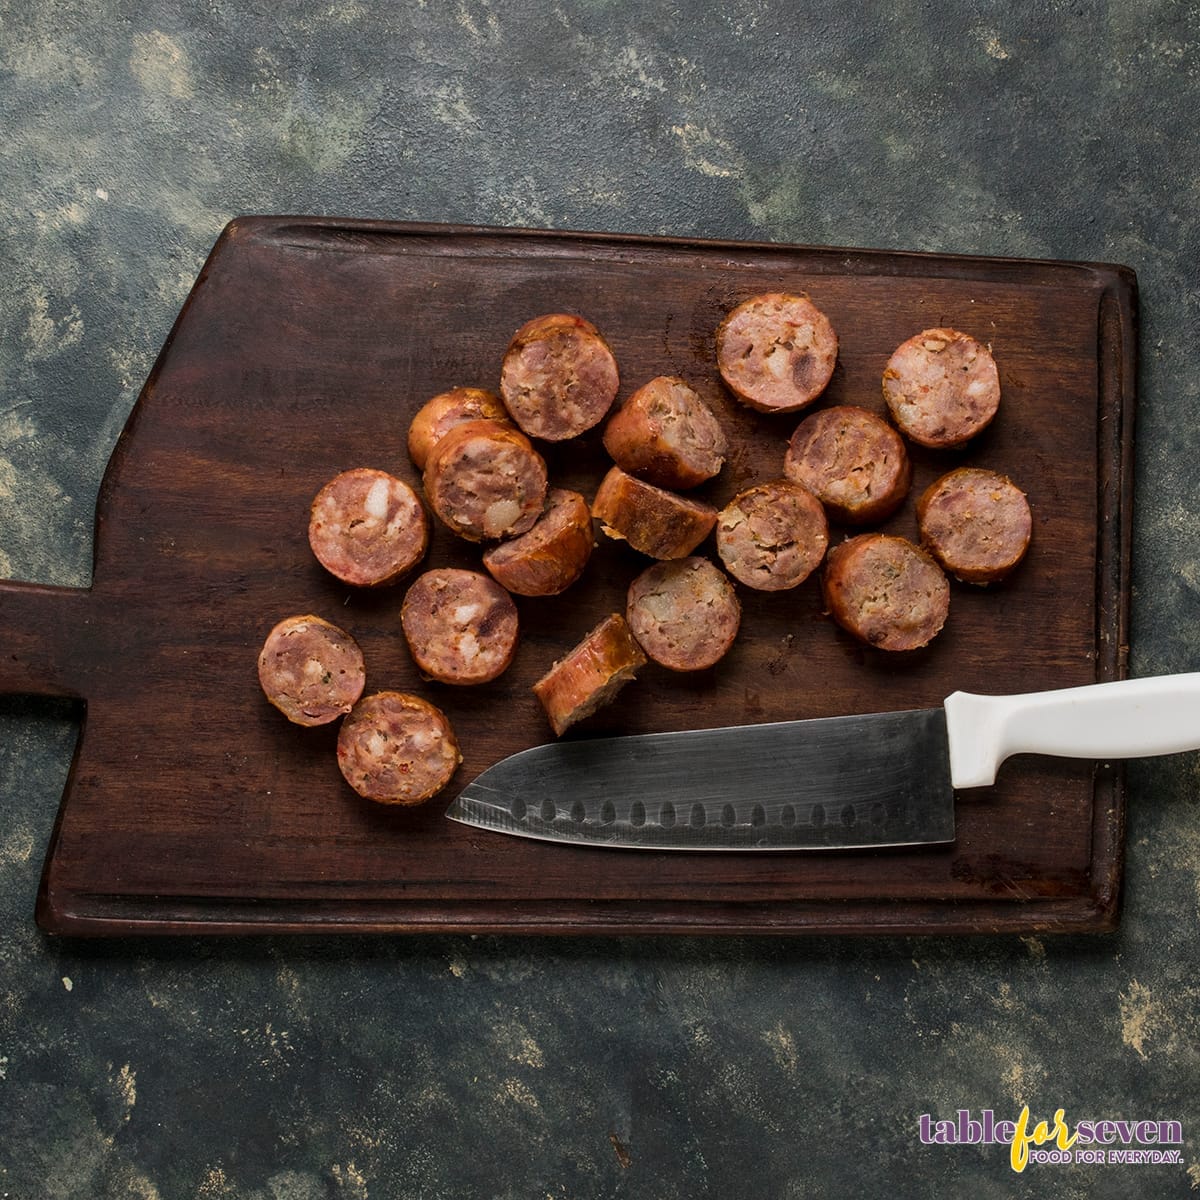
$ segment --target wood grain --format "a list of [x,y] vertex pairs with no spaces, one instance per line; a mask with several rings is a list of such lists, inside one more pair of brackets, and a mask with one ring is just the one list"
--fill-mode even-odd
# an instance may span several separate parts
[[[883,413],[879,376],[892,348],[923,327],[955,325],[992,344],[1004,394],[997,422],[964,452],[915,451],[913,496],[883,528],[915,536],[914,497],[942,471],[965,462],[1006,471],[1029,493],[1036,528],[1029,558],[1009,582],[989,590],[955,586],[947,628],[926,652],[894,657],[857,646],[823,616],[815,579],[787,594],[740,592],[744,633],[718,667],[689,677],[648,666],[615,704],[569,736],[652,731],[931,706],[955,689],[1005,693],[1120,678],[1126,667],[1132,434],[1136,364],[1136,283],[1128,269],[1098,265],[293,218],[242,218],[228,226],[203,269],[112,456],[98,502],[93,585],[86,592],[0,582],[0,690],[72,695],[84,702],[83,728],[47,858],[36,914],[47,931],[76,934],[345,930],[588,933],[982,932],[1109,929],[1117,921],[1124,815],[1124,783],[1116,766],[1011,759],[990,791],[960,800],[958,842],[929,850],[779,855],[631,853],[540,844],[469,829],[443,819],[455,791],[496,759],[551,736],[529,687],[561,652],[612,610],[646,559],[604,540],[581,582],[559,599],[518,599],[523,637],[514,666],[495,683],[465,690],[421,681],[403,645],[398,616],[404,586],[363,594],[324,574],[306,546],[307,505],[328,477],[351,466],[377,466],[418,483],[404,449],[409,419],[427,398],[455,384],[495,388],[507,339],[529,317],[561,308],[588,316],[608,337],[622,370],[622,397],[656,374],[683,375],[718,412],[734,448],[721,476],[694,494],[719,504],[750,483],[778,476],[795,418],[761,416],[733,402],[713,366],[713,331],[728,308],[760,290],[807,290],[840,333],[840,360],[822,404],[857,403]],[[462,743],[465,760],[449,790],[422,809],[395,812],[359,799],[342,781],[332,752],[337,730],[291,727],[258,692],[255,654],[277,619],[313,611],[353,631],[367,655],[368,687],[414,690],[446,709]],[[554,482],[592,494],[607,463],[597,432],[545,450]],[[437,529],[426,565],[478,566],[479,550]]]

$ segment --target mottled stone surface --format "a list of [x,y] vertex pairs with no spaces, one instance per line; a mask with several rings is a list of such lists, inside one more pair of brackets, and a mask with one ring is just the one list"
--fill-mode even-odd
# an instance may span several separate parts
[[[88,581],[93,510],[102,470],[143,380],[217,232],[237,212],[290,212],[658,233],[1118,261],[1139,272],[1143,328],[1132,664],[1138,674],[1200,666],[1200,372],[1200,140],[1200,7],[1165,0],[1025,5],[909,0],[844,6],[760,0],[681,4],[340,0],[286,4],[0,0],[0,576],[72,584]],[[31,922],[37,878],[75,737],[70,710],[29,700],[0,701],[0,1199],[313,1200],[319,1197],[662,1198],[873,1195],[1188,1196],[1200,1188],[1200,818],[1195,755],[1132,770],[1125,923],[1111,938],[933,941],[561,941],[454,939],[69,944],[45,940]],[[1032,1166],[1016,1181],[1003,1150],[919,1145],[918,1115],[990,1108],[1011,1119],[1028,1102],[1037,1117],[1178,1119],[1184,1131],[1181,1166]]]

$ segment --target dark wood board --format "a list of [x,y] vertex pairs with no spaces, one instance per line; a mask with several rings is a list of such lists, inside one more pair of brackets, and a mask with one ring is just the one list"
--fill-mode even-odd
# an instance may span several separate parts
[[[85,591],[0,582],[0,691],[69,695],[83,700],[84,724],[47,857],[36,915],[44,930],[72,934],[292,931],[709,933],[1074,931],[1111,929],[1118,917],[1125,795],[1119,766],[1017,758],[1004,765],[996,788],[958,798],[958,838],[953,846],[876,852],[686,854],[555,846],[470,829],[443,818],[455,791],[497,758],[551,737],[529,685],[605,613],[622,609],[625,586],[648,561],[603,538],[583,580],[560,598],[518,601],[523,637],[514,666],[495,683],[470,690],[422,682],[408,656],[397,622],[404,586],[366,594],[343,587],[319,568],[306,545],[307,506],[326,479],[348,466],[375,465],[417,482],[404,448],[409,418],[428,397],[458,383],[494,388],[510,334],[530,316],[561,309],[585,314],[609,337],[622,371],[621,397],[657,373],[684,375],[718,411],[734,447],[724,472],[698,493],[720,504],[751,481],[777,476],[796,417],[759,415],[731,401],[714,370],[714,329],[729,307],[760,290],[807,290],[840,332],[840,361],[822,404],[858,403],[881,413],[880,374],[893,347],[923,327],[955,325],[991,344],[1000,368],[1003,402],[995,424],[963,452],[916,451],[913,496],[884,528],[915,537],[914,497],[944,469],[967,462],[1008,471],[1029,493],[1036,527],[1029,556],[1012,580],[988,590],[955,585],[948,627],[925,652],[898,657],[860,647],[823,616],[816,580],[774,596],[741,589],[744,630],[730,655],[713,670],[682,677],[651,665],[615,704],[567,736],[657,731],[932,706],[954,689],[1004,693],[1112,680],[1126,673],[1132,430],[1136,365],[1136,280],[1126,268],[1102,265],[300,218],[239,218],[223,232],[188,299],[112,455],[98,502],[93,586]],[[366,652],[369,688],[413,689],[445,708],[459,735],[465,759],[449,790],[421,809],[395,810],[361,800],[342,782],[333,754],[336,730],[292,727],[260,695],[254,663],[265,633],[280,617],[314,611],[350,629]],[[553,479],[591,495],[607,462],[597,433],[546,450]],[[437,530],[427,564],[478,565],[479,550]]]

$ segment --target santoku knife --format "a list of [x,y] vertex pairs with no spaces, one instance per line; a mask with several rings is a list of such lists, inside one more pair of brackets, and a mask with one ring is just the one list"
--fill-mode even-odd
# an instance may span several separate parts
[[990,786],[1002,761],[1018,752],[1101,760],[1168,754],[1200,748],[1200,672],[1112,682],[1031,694],[989,697],[955,691],[939,709],[835,717],[724,728],[565,741],[534,747],[499,761],[466,786],[446,813],[453,820],[507,834],[602,847],[668,850],[786,850],[843,849],[953,842],[956,790]]

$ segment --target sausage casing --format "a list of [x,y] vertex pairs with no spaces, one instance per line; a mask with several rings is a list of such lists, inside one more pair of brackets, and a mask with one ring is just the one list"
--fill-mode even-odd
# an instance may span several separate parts
[[516,536],[529,531],[543,511],[548,482],[545,462],[521,431],[493,420],[468,421],[449,430],[431,450],[424,471],[424,487],[432,509],[445,525],[464,539],[476,542]]
[[447,684],[474,685],[492,681],[505,671],[513,659],[518,639],[518,612],[510,595],[492,579],[481,572],[452,568],[440,568],[424,572],[408,589],[401,610],[401,625],[414,662],[425,677]]
[[943,571],[929,555],[904,538],[866,532],[839,544],[829,550],[822,579],[824,600],[829,613],[840,626],[866,644],[890,651],[914,650],[927,645],[942,629],[949,611],[949,584]]
[[468,421],[488,419],[511,425],[507,412],[500,398],[488,390],[472,387],[456,387],[433,397],[423,405],[410,424],[407,444],[410,457],[416,467],[423,471],[430,453],[439,440],[453,428]]
[[741,609],[733,587],[725,573],[704,557],[693,557],[656,563],[635,578],[628,589],[626,616],[632,633],[648,656],[667,668],[681,672],[703,670],[713,666],[728,652],[740,628]]
[[947,473],[929,486],[917,502],[917,516],[923,545],[951,575],[963,582],[979,584],[993,583],[1007,576],[1025,557],[1032,535],[1032,514],[1026,496],[1008,477],[987,469],[962,467]]
[[970,335],[950,328],[934,328],[921,332],[900,345],[891,356],[882,377],[883,395],[894,422],[904,434],[919,444],[935,449],[962,445],[982,431],[995,418],[1000,402],[1000,384],[997,366],[989,349]]
[[681,496],[638,479],[613,466],[604,477],[592,502],[592,515],[601,521],[601,527],[607,536],[624,540],[640,552],[659,559],[683,558],[689,555],[711,531],[717,519],[717,510],[710,505]]
[[778,591],[796,587],[811,575],[824,558],[828,543],[828,525],[823,505],[807,488],[791,480],[781,479],[758,484],[737,494],[720,513],[716,527],[716,540],[718,552],[727,570],[744,585],[763,591]]
[[440,709],[417,695],[387,690],[361,699],[340,727],[337,748],[337,761],[344,778],[362,797],[386,804],[413,805],[433,797],[447,785],[461,760],[458,743],[447,717]]
[[287,618],[275,625],[266,638],[258,659],[258,672],[260,684],[267,699],[293,723],[304,726],[317,726],[329,723],[349,712],[362,693],[365,683],[364,657],[355,639],[344,630],[317,616],[309,614]]
[[428,518],[417,494],[408,484],[378,469],[358,468],[338,474],[319,491],[311,506],[308,536],[313,553],[330,574],[353,586],[374,587],[388,585],[405,575],[426,555],[429,539]]
[[836,364],[839,340],[827,316],[806,296],[787,293],[766,293],[749,299],[735,307],[719,325],[716,336],[717,365],[721,375],[736,397],[749,406],[763,412],[795,412],[812,403],[826,389]]
[[681,378],[660,375],[635,391],[608,421],[602,440],[613,461],[627,472],[664,488],[687,489],[712,478],[720,472],[728,447],[720,422],[696,391]]
[[615,613],[607,617],[589,632],[581,642],[555,663],[532,687],[556,735],[560,736],[571,726],[589,716],[611,701],[624,686],[635,678],[636,672],[646,661],[646,655],[632,635],[624,617]]
[[807,488],[823,503],[833,519],[849,525],[862,525],[883,521],[900,507],[910,489],[912,473],[910,460],[902,438],[885,420],[858,406],[841,405],[823,409],[805,418],[793,433],[784,460],[784,475]]
[[557,312],[533,319],[516,331],[502,361],[500,386],[503,402],[516,424],[529,436],[555,442],[575,437],[598,424],[610,410],[620,384],[616,358],[596,327],[582,317]]
[[510,592],[526,596],[557,595],[581,577],[595,545],[592,516],[584,496],[566,489],[550,488],[544,513],[527,533],[493,547],[483,555],[483,563],[494,579]]

